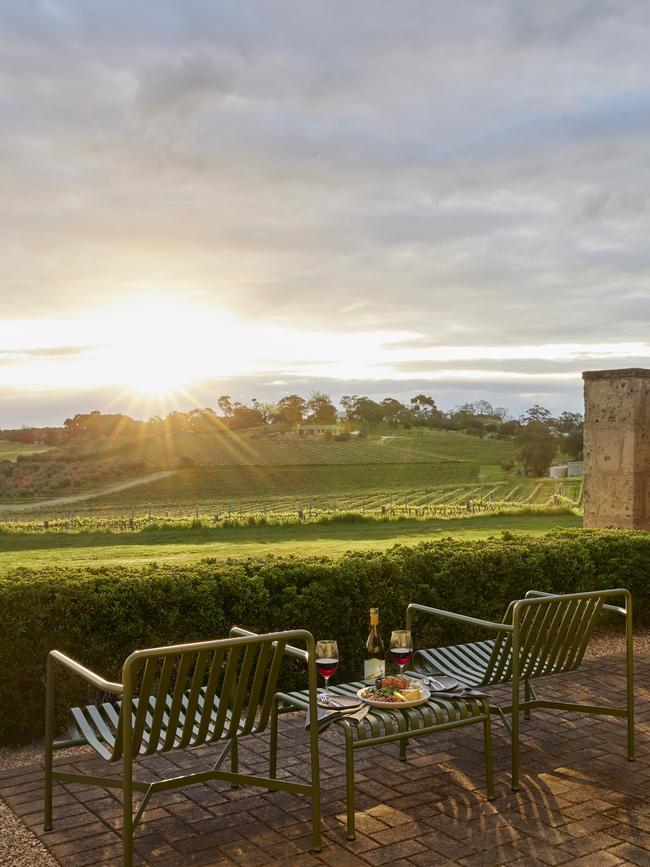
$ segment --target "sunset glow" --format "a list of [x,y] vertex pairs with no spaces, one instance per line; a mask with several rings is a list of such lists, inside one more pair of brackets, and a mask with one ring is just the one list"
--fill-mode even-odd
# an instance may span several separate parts
[[[63,392],[94,388],[116,388],[131,401],[141,399],[172,405],[174,398],[188,397],[197,384],[247,377],[263,378],[282,383],[284,377],[328,378],[344,382],[356,380],[401,382],[416,378],[427,381],[508,382],[548,380],[559,382],[575,379],[583,365],[623,357],[650,358],[650,343],[558,343],[496,346],[427,344],[423,334],[413,331],[323,331],[295,330],[273,325],[243,321],[231,313],[208,306],[145,295],[112,306],[57,320],[28,322],[4,322],[0,327],[4,361],[0,368],[0,385],[33,392],[55,388]],[[543,372],[513,369],[513,364],[533,363],[557,366]]]

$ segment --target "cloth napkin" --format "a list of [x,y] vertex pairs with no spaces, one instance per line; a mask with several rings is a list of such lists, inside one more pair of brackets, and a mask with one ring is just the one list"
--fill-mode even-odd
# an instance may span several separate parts
[[432,698],[465,699],[483,699],[488,698],[487,694],[450,677],[441,675],[437,676],[425,676],[420,679],[422,684],[429,689]]
[[[347,701],[351,705],[349,708],[339,707],[330,708],[319,704],[317,708],[317,721],[319,734],[327,728],[332,723],[341,718],[348,718],[360,722],[366,716],[370,709],[369,705],[363,704],[360,706],[357,704],[352,704],[350,699],[335,696],[335,700],[340,700],[342,704]],[[309,729],[311,723],[309,709],[306,713],[305,729]]]

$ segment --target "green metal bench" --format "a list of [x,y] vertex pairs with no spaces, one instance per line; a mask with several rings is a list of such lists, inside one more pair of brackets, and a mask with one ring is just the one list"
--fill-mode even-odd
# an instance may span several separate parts
[[[235,628],[226,639],[134,651],[123,664],[121,684],[108,681],[56,650],[49,653],[47,664],[45,754],[45,831],[52,828],[52,781],[80,783],[123,790],[123,859],[125,867],[131,867],[133,860],[133,833],[151,796],[158,792],[215,779],[230,782],[233,786],[249,785],[298,793],[311,796],[314,851],[321,850],[318,733],[315,726],[310,736],[311,779],[309,784],[275,779],[275,770],[268,778],[238,773],[238,738],[266,731],[272,714],[276,725],[274,698],[281,666],[286,654],[298,657],[307,664],[308,679],[307,704],[315,719],[317,710],[314,637],[305,629],[257,635]],[[133,759],[217,742],[224,747],[210,770],[149,782],[133,779]],[[58,663],[100,690],[116,697],[117,701],[72,708],[68,739],[54,741],[55,670]],[[87,744],[109,763],[122,762],[121,777],[107,777],[61,772],[53,769],[53,750]],[[137,812],[133,815],[133,791],[144,793]],[[231,771],[219,769],[230,752]],[[288,644],[293,640],[306,644],[307,652]]]
[[[414,656],[415,670],[422,674],[451,676],[471,686],[482,687],[512,683],[512,700],[510,705],[490,709],[502,716],[512,734],[512,789],[517,790],[519,786],[519,740],[521,711],[528,719],[533,708],[549,708],[626,718],[627,724],[628,760],[634,760],[634,743],[632,598],[630,592],[621,588],[569,594],[552,594],[529,590],[525,599],[511,602],[500,624],[417,604],[410,604],[407,609],[406,628],[411,630],[413,613],[421,612],[496,632],[496,638],[466,644],[420,650]],[[596,624],[603,610],[613,611],[626,617],[626,707],[599,706],[538,699],[531,681],[537,678],[569,672],[579,668]],[[605,600],[623,596],[625,607],[608,604]],[[524,684],[524,701],[520,696],[520,685]],[[511,725],[506,721],[505,714],[511,714]]]

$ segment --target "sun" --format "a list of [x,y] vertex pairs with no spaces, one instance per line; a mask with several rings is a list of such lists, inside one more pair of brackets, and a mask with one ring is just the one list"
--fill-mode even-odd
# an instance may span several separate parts
[[108,362],[114,366],[116,378],[130,394],[147,398],[168,398],[202,378],[210,368],[213,357],[209,347],[215,343],[215,328],[223,325],[216,312],[197,308],[187,303],[168,301],[153,297],[134,300],[113,311],[107,324],[116,338],[110,348]]
[[133,373],[123,377],[125,387],[131,392],[142,397],[155,398],[163,398],[172,396],[188,384],[179,374],[172,365],[167,363],[164,359],[150,359],[144,364],[138,364]]

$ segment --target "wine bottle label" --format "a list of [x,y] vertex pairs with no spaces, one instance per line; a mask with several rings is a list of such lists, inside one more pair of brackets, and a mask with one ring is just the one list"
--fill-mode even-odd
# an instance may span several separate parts
[[383,659],[373,659],[364,660],[364,681],[368,684],[373,684],[377,677],[383,677],[385,674],[385,663]]

